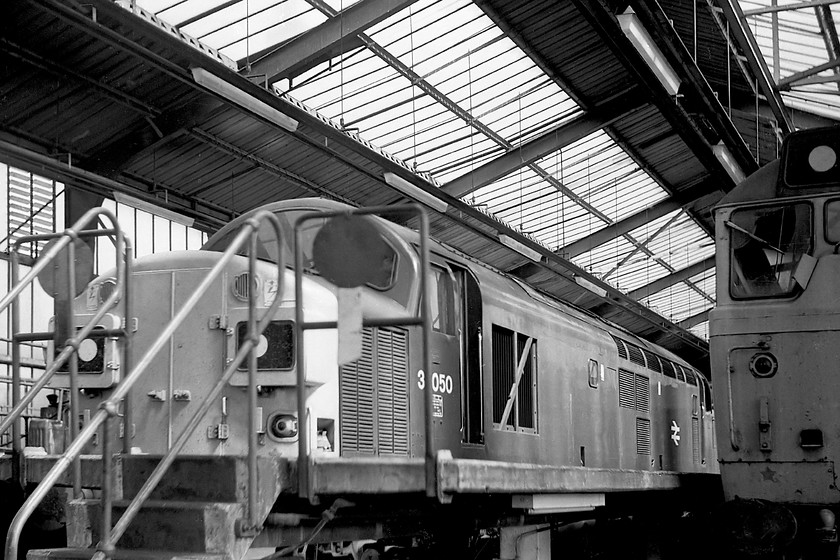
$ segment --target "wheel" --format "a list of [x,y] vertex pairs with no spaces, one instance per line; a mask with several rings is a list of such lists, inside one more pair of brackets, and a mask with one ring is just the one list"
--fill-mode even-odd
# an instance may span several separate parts
[[380,551],[376,548],[372,547],[366,547],[362,552],[358,560],[380,560],[382,555]]

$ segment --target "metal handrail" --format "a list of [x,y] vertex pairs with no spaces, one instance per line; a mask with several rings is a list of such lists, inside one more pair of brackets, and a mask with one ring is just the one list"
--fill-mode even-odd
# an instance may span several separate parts
[[[428,289],[429,254],[428,239],[429,222],[427,213],[420,204],[413,203],[401,206],[383,206],[345,211],[315,212],[303,215],[297,219],[294,230],[295,234],[294,252],[295,294],[296,317],[295,322],[298,363],[297,374],[297,402],[299,422],[305,427],[298,432],[298,456],[297,460],[298,496],[314,503],[315,497],[312,491],[308,435],[306,424],[306,393],[304,359],[304,331],[309,330],[337,328],[338,321],[305,322],[303,315],[301,278],[303,273],[303,254],[299,237],[300,230],[305,222],[316,219],[350,215],[360,216],[402,212],[415,214],[419,221],[419,248],[420,258],[419,283],[421,298],[419,315],[410,317],[379,318],[363,321],[362,326],[420,326],[422,330],[422,363],[424,371],[431,373],[431,350],[430,346],[431,320],[431,306]],[[432,383],[427,383],[424,393],[425,433],[425,482],[427,496],[432,497],[440,496],[437,469],[437,456],[434,439]]]
[[[277,262],[278,276],[278,295],[266,311],[260,321],[256,321],[254,290],[249,290],[248,336],[231,362],[190,419],[175,442],[158,464],[127,508],[111,532],[111,536],[114,542],[121,537],[136,514],[150,495],[211,406],[246,356],[250,357],[249,370],[249,458],[248,462],[249,484],[248,525],[253,528],[258,526],[260,521],[256,519],[257,507],[257,490],[254,486],[257,480],[256,471],[256,453],[257,445],[254,415],[256,411],[256,348],[261,334],[271,321],[281,301],[283,275],[285,266],[283,254],[279,251]],[[282,235],[280,223],[275,214],[267,211],[262,211],[246,222],[246,226],[253,226],[253,230],[243,229],[225,253],[236,251],[249,235],[251,243],[249,254],[249,278],[255,278],[256,253],[256,233],[260,219],[268,218],[275,229],[279,248]]]
[[[107,311],[115,305],[124,290],[126,282],[126,258],[123,247],[128,243],[122,232],[116,227],[117,221],[113,213],[106,208],[94,208],[87,212],[69,228],[60,233],[24,236],[16,240],[11,249],[11,277],[12,289],[0,302],[0,312],[11,305],[12,373],[13,408],[0,424],[0,434],[4,433],[11,424],[15,479],[21,479],[22,450],[19,420],[27,408],[62,365],[71,359],[70,376],[71,389],[75,388],[77,371],[75,358],[79,345],[91,332]],[[29,284],[53,261],[58,257],[63,249],[67,248],[68,273],[68,292],[75,295],[75,241],[83,237],[105,236],[115,234],[116,255],[124,257],[117,260],[117,276],[115,290],[86,325],[66,342],[63,350],[51,365],[39,378],[21,400],[20,393],[21,384],[20,371],[21,363],[20,343],[28,341],[27,337],[21,335],[18,305],[18,297]],[[57,239],[56,243],[45,251],[23,279],[19,281],[19,249],[23,244]],[[81,229],[102,216],[107,217],[113,228],[90,230]],[[81,489],[81,466],[77,461],[74,465],[73,487],[75,496],[79,496]],[[71,414],[76,417],[77,395],[71,390]],[[72,325],[74,316],[72,306],[65,310],[69,315],[66,322]],[[79,430],[77,424],[71,421],[71,436]],[[41,339],[45,337],[35,335],[30,340]],[[52,333],[44,333],[48,339],[53,337]],[[129,303],[124,302],[126,313]]]
[[[279,248],[282,235],[280,223],[274,214],[262,210],[245,223],[240,232],[200,284],[134,367],[116,387],[110,397],[99,406],[100,410],[94,415],[18,511],[8,530],[5,550],[6,558],[17,558],[18,543],[23,526],[45,495],[50,490],[95,434],[97,430],[118,413],[118,405],[199,301],[248,237],[253,236],[258,232],[260,221],[267,218],[275,230]],[[114,548],[113,544],[122,536],[128,524],[148,497],[189,436],[186,430],[160,463],[112,530],[109,523],[103,526],[97,557],[108,557]],[[254,353],[261,332],[268,324],[282,299],[279,295],[268,309],[258,325],[259,332],[249,331],[248,338],[240,349],[235,360],[202,404],[204,414],[212,401],[247,353]],[[111,458],[103,455],[103,493],[105,513],[104,517],[110,517],[110,485]],[[249,496],[249,518],[256,519],[256,496]],[[284,264],[281,251],[278,257],[278,284],[283,282]],[[196,413],[187,427],[193,430],[203,415]],[[249,462],[249,477],[256,477],[256,462],[254,454],[254,460]],[[249,369],[249,384],[256,392],[255,371]],[[253,265],[256,258],[255,251],[251,251],[249,265]],[[254,311],[249,300],[249,315]],[[255,445],[253,451],[249,449],[249,457],[256,452]],[[104,436],[109,436],[105,427]]]

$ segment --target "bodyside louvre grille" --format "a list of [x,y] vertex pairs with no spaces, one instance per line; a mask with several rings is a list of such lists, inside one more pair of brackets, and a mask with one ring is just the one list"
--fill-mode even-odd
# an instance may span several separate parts
[[623,341],[615,336],[611,335],[616,345],[617,350],[619,357],[623,359],[627,359],[627,350]]
[[654,354],[647,350],[641,350],[644,354],[647,361],[647,367],[652,370],[657,372],[662,373],[662,366],[660,362],[658,357]]
[[632,344],[627,343],[627,347],[630,361],[635,364],[643,366],[647,366],[644,357],[640,348]]
[[403,329],[367,328],[363,332],[362,356],[355,362],[340,367],[340,385],[341,455],[409,455],[408,380],[408,335]]
[[696,464],[700,464],[701,460],[700,453],[700,426],[698,418],[692,418],[692,452],[693,462]]
[[650,395],[649,378],[642,375],[636,374],[635,377],[635,395],[636,401],[635,405],[637,411],[645,413],[649,413]]
[[635,408],[634,373],[623,369],[618,369],[619,391],[619,406],[627,408]]
[[650,420],[643,418],[636,418],[636,436],[637,454],[644,455],[651,455],[651,437]]
[[378,454],[383,455],[409,455],[408,401],[407,337],[405,331],[400,330],[378,329],[377,334],[377,392]]
[[374,401],[373,382],[373,343],[371,329],[365,329],[363,333],[362,350],[362,355],[357,361],[342,365],[339,372],[340,380],[340,416],[341,454],[360,454],[373,455],[375,451],[373,432],[373,405]]

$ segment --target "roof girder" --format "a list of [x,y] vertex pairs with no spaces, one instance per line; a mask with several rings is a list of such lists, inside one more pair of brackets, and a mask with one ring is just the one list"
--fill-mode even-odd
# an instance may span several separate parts
[[[326,4],[315,0],[306,0],[329,17],[327,21],[282,44],[276,45],[238,62],[250,75],[265,75],[268,83],[299,74],[318,62],[347,50],[348,45],[343,45],[347,37],[354,37],[395,13],[413,4],[417,0],[363,0],[338,13]],[[359,44],[356,39],[353,48]]]
[[746,58],[747,63],[758,85],[759,90],[763,95],[777,121],[777,125],[785,135],[795,130],[788,111],[784,104],[774,81],[752,33],[744,23],[744,14],[738,4],[732,0],[718,0],[717,4],[727,22],[731,34],[734,34],[735,40]]
[[624,95],[597,106],[577,117],[529,141],[510,149],[502,155],[463,175],[454,179],[441,187],[447,193],[457,197],[466,195],[497,180],[522,167],[535,162],[546,155],[563,148],[607,126],[611,123],[636,111],[647,103],[639,88]]
[[637,300],[646,298],[652,295],[677,284],[685,281],[715,266],[715,256],[710,256],[687,267],[678,270],[668,275],[646,285],[628,292],[628,296]]

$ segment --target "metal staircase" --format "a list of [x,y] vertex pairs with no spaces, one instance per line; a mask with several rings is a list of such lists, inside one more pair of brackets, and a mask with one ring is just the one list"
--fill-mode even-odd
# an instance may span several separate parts
[[[82,341],[94,335],[122,338],[124,376],[79,433],[76,421],[70,422],[72,441],[27,499],[10,525],[5,545],[5,559],[19,557],[19,540],[24,524],[47,493],[73,465],[74,500],[68,505],[68,548],[30,551],[27,558],[143,558],[239,559],[246,552],[281,490],[280,470],[274,459],[257,457],[257,430],[250,430],[247,456],[215,457],[177,456],[193,431],[240,364],[248,360],[249,391],[248,426],[256,425],[256,345],[282,300],[277,297],[258,321],[253,291],[248,300],[248,337],[165,456],[130,455],[129,438],[124,438],[124,453],[116,454],[110,447],[116,417],[122,415],[125,427],[131,425],[131,410],[122,404],[134,384],[237,252],[249,242],[249,268],[252,278],[256,267],[256,236],[262,221],[268,221],[281,245],[281,226],[275,215],[263,210],[247,221],[213,268],[135,365],[130,364],[131,330],[125,323],[118,329],[94,329],[108,310],[122,302],[123,317],[131,318],[131,261],[129,244],[117,226],[116,218],[106,209],[93,209],[63,233],[18,239],[12,253],[13,288],[0,302],[0,312],[11,307],[13,338],[13,409],[0,425],[0,434],[12,428],[14,473],[24,483],[21,414],[65,363],[69,364],[70,394],[70,419],[78,418],[77,352]],[[20,393],[20,343],[33,340],[47,340],[57,336],[53,333],[18,333],[17,309],[19,296],[25,287],[66,251],[69,300],[65,325],[75,325],[71,299],[77,294],[74,284],[76,239],[105,235],[113,239],[118,257],[116,287],[91,320],[65,341],[63,350],[23,398]],[[82,499],[80,454],[101,429],[101,499]],[[21,281],[17,281],[17,250],[21,244],[46,239],[56,240]],[[83,230],[104,215],[114,226],[109,229]],[[285,266],[280,255],[277,264],[278,283],[283,281]]]

